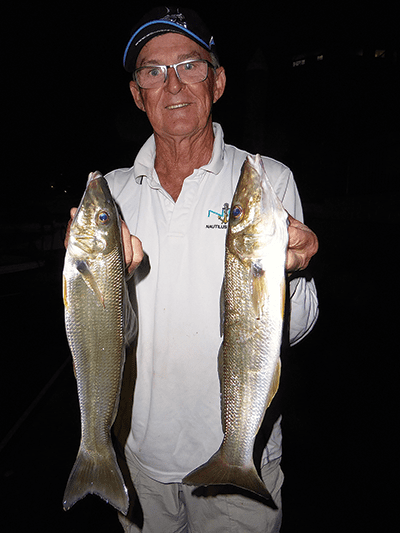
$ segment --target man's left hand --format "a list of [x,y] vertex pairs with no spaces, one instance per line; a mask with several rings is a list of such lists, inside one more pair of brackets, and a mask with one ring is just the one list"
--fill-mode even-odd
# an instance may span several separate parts
[[289,239],[286,263],[286,270],[289,275],[295,271],[304,270],[308,265],[312,257],[317,253],[319,245],[317,237],[313,231],[304,224],[288,215],[288,219],[290,224],[288,227]]

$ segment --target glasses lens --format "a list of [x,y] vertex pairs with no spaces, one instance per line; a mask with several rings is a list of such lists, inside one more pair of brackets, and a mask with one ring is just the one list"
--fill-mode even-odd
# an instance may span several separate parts
[[177,65],[177,70],[179,77],[183,83],[191,84],[192,83],[197,83],[205,80],[207,76],[208,72],[208,65],[206,61],[198,60]]
[[163,69],[159,67],[143,67],[138,69],[135,74],[136,80],[140,87],[145,88],[154,88],[162,85],[164,81],[164,76]]

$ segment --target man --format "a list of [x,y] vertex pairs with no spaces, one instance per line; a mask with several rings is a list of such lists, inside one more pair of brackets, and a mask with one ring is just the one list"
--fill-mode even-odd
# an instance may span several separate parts
[[[124,220],[124,246],[129,271],[134,271],[139,329],[136,352],[137,370],[130,430],[125,447],[125,456],[143,512],[143,530],[134,524],[136,515],[119,518],[126,532],[265,532],[279,531],[281,519],[281,502],[280,493],[283,477],[280,467],[281,447],[280,418],[276,421],[261,460],[261,474],[278,508],[273,509],[248,495],[225,493],[212,488],[193,495],[194,488],[180,483],[186,474],[210,458],[222,441],[219,380],[217,370],[217,357],[220,345],[220,294],[224,272],[224,249],[226,230],[222,215],[231,201],[247,153],[224,143],[222,128],[212,122],[212,106],[224,93],[226,78],[224,68],[217,63],[213,38],[195,13],[186,9],[157,8],[145,16],[133,31],[124,56],[124,67],[134,75],[129,87],[136,105],[147,114],[154,133],[140,150],[132,168],[113,171],[106,177],[113,195],[120,207]],[[290,215],[289,246],[286,265],[288,274],[304,269],[318,248],[317,238],[312,231],[302,224],[302,209],[292,174],[286,166],[263,156],[264,166],[274,188]],[[296,343],[310,331],[317,317],[317,299],[314,283],[297,274],[290,282],[290,343]],[[146,260],[136,269],[142,258],[141,240]]]

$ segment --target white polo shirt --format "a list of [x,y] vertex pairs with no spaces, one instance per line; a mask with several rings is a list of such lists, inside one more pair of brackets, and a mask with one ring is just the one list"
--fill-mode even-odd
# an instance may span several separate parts
[[[106,176],[112,193],[131,233],[139,238],[148,257],[149,271],[143,278],[143,266],[135,272],[138,309],[137,381],[134,394],[132,425],[127,446],[144,472],[152,478],[161,482],[180,482],[186,474],[210,458],[222,441],[219,380],[217,369],[218,352],[222,341],[220,329],[220,294],[224,272],[224,259],[228,209],[247,153],[224,143],[221,125],[214,123],[214,147],[211,161],[186,178],[176,204],[161,186],[154,167],[155,149],[154,135],[150,137],[139,152],[132,168],[115,170]],[[309,332],[317,319],[318,305],[314,283],[299,277],[291,283],[290,341],[293,345]],[[286,166],[263,156],[264,167],[274,188],[289,213],[299,221],[303,218],[300,200],[291,171]],[[262,460],[271,460],[281,455],[280,424],[276,423]]]

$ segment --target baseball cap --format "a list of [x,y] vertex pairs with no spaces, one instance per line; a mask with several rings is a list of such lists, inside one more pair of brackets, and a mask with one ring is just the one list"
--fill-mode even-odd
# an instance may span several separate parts
[[124,53],[123,62],[124,68],[129,72],[133,72],[136,67],[136,61],[140,51],[148,41],[164,33],[172,32],[181,34],[191,39],[210,52],[212,52],[216,55],[214,39],[212,35],[196,12],[190,9],[170,7],[158,7],[153,9],[146,14],[132,30],[130,39],[127,45]]

